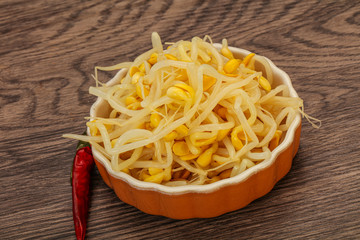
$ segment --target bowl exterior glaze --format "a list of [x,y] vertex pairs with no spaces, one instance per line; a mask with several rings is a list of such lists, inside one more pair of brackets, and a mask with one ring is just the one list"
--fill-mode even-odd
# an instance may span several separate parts
[[[286,135],[285,139],[274,151],[273,157],[268,161],[264,161],[259,164],[232,178],[223,180],[196,188],[191,188],[191,186],[174,190],[176,187],[165,187],[159,184],[150,184],[135,179],[124,173],[117,173],[112,170],[108,160],[100,153],[96,149],[92,148],[93,153],[96,165],[105,183],[111,188],[122,201],[131,205],[146,213],[156,215],[160,215],[175,219],[206,218],[214,217],[244,207],[256,199],[261,197],[270,192],[276,183],[288,173],[291,167],[293,158],[297,152],[300,143],[301,123],[300,113],[297,120],[293,122]],[[289,86],[291,96],[297,97],[297,93],[293,88],[289,76],[284,72],[275,66],[271,61],[267,59],[274,73],[274,81],[275,85],[283,83]],[[92,107],[90,115],[95,117],[99,111],[105,112],[109,111],[109,107],[104,105],[101,99],[99,99]],[[126,73],[126,69],[120,71],[113,79],[109,81],[109,85],[117,83]],[[245,50],[230,47],[231,51],[238,56],[244,56],[251,53]],[[222,46],[218,44],[214,44],[218,49]]]
[[156,190],[149,190],[137,188],[130,185],[126,182],[109,174],[101,162],[95,159],[95,162],[103,179],[108,186],[113,189],[118,197],[124,202],[134,206],[144,212],[155,215],[160,215],[176,219],[203,218],[214,217],[244,207],[254,200],[261,197],[270,192],[276,183],[288,173],[291,167],[293,158],[297,152],[300,141],[301,123],[296,130],[293,143],[282,152],[278,156],[272,165],[255,173],[245,180],[235,184],[223,187],[211,192],[201,193],[197,193],[191,192],[177,195],[164,193]]

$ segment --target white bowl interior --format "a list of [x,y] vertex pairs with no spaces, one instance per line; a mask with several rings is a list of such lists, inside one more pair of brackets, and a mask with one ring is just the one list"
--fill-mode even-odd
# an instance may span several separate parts
[[[170,194],[174,195],[192,192],[211,192],[224,186],[238,183],[245,180],[250,176],[270,166],[274,162],[278,155],[282,152],[291,144],[294,139],[295,131],[301,121],[301,117],[299,113],[297,115],[287,132],[281,144],[272,152],[272,156],[269,160],[263,161],[259,164],[254,166],[240,174],[234,177],[218,181],[210,184],[202,185],[191,185],[171,187],[159,184],[141,181],[123,172],[115,172],[111,167],[110,161],[93,147],[92,150],[94,156],[107,170],[109,174],[116,178],[123,180],[135,188],[149,190],[159,191],[165,194]],[[273,85],[276,86],[283,83],[289,87],[290,95],[293,97],[298,97],[289,77],[286,73],[274,65],[272,61],[266,58],[270,65],[273,71],[273,79],[274,77]],[[110,105],[102,99],[98,98],[96,102],[92,106],[90,112],[90,116],[107,117],[111,110]],[[119,83],[121,79],[125,76],[127,69],[122,69],[106,84],[110,86]],[[236,57],[243,57],[249,54],[249,51],[239,48],[229,47]],[[262,70],[263,66],[256,62],[256,68]],[[221,44],[214,44],[215,48],[221,49]],[[89,129],[87,129],[88,134],[89,136]]]

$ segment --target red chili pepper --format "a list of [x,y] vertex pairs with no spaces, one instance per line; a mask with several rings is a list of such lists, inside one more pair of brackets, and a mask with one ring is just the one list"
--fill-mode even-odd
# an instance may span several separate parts
[[73,210],[73,217],[75,229],[76,236],[77,240],[81,240],[85,239],[86,229],[86,225],[88,214],[89,198],[89,194],[91,175],[91,170],[94,164],[94,160],[92,154],[91,148],[90,148],[88,143],[79,142],[76,154],[74,159],[72,173],[72,180],[71,178],[72,186]]

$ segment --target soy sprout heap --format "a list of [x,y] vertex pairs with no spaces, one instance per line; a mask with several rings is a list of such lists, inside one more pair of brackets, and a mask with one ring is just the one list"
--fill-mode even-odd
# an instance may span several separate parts
[[[225,39],[220,50],[216,49],[207,35],[204,39],[195,37],[190,41],[180,41],[173,43],[165,50],[158,34],[153,32],[151,40],[153,48],[139,56],[132,62],[121,63],[110,67],[96,67],[95,72],[96,87],[90,87],[89,92],[107,101],[112,109],[107,118],[99,117],[91,118],[87,124],[90,130],[91,136],[69,134],[63,135],[67,137],[87,141],[108,159],[114,171],[122,171],[140,180],[172,186],[192,184],[207,184],[237,175],[271,157],[272,151],[278,146],[297,113],[302,111],[303,103],[300,98],[289,97],[289,88],[283,84],[272,88],[273,74],[268,63],[264,58],[253,53],[243,57],[236,56],[231,52]],[[111,71],[127,67],[127,73],[118,84],[110,86],[99,82],[97,71]],[[262,71],[254,67],[262,65]]]

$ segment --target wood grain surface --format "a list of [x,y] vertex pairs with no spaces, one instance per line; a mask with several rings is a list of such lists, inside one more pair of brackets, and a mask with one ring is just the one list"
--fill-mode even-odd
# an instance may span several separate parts
[[[303,120],[301,143],[290,173],[276,185],[270,193],[240,210],[209,219],[172,220],[164,217],[147,215],[119,200],[113,191],[104,184],[97,170],[93,171],[87,238],[92,239],[360,239],[360,146],[360,3],[356,1],[300,1],[296,0],[276,1],[182,1],[178,0],[156,1],[94,1],[0,0],[0,224],[0,239],[75,239],[72,216],[71,189],[69,179],[76,142],[60,136],[65,133],[81,133],[94,98],[88,94],[88,88],[95,84],[91,76],[95,65],[105,66],[131,60],[151,47],[150,33],[157,30],[164,41],[175,41],[209,34],[216,43],[226,36],[230,45],[247,49],[268,57],[289,74],[298,93],[304,100],[306,113],[323,120],[323,126],[318,130]],[[112,73],[101,75],[103,79],[112,77]]]

